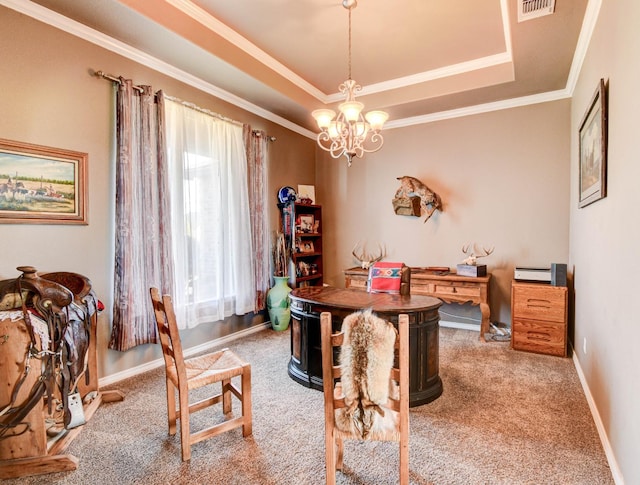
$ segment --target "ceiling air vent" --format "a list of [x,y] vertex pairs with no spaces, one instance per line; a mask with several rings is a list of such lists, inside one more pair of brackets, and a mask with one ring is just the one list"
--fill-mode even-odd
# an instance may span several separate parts
[[518,0],[518,22],[520,22],[543,16],[552,14],[554,12],[555,0]]

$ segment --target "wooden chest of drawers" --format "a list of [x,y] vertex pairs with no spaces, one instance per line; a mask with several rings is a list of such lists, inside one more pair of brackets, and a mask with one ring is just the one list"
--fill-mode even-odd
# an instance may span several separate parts
[[567,356],[567,315],[568,293],[567,287],[560,287],[537,283],[529,283],[514,281],[512,285],[511,298],[512,324],[511,347],[516,350],[521,350],[559,356]]

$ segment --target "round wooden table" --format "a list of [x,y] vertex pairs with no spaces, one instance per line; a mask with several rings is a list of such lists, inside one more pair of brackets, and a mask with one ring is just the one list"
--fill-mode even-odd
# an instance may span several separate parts
[[443,387],[439,374],[439,318],[438,309],[442,303],[439,299],[421,295],[402,295],[383,293],[369,293],[360,290],[329,287],[305,287],[295,289],[290,293],[291,307],[291,357],[287,368],[290,377],[301,384],[311,388],[322,390],[322,362],[320,328],[320,313],[327,311],[332,314],[332,324],[334,332],[340,330],[343,318],[353,312],[369,308],[381,317],[397,325],[399,314],[404,313],[409,316],[410,334],[410,407],[425,404],[434,400],[442,394]]

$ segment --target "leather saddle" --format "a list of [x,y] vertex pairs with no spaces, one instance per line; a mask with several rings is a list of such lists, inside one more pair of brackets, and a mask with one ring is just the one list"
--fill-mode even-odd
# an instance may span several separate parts
[[31,345],[25,350],[30,358],[39,358],[42,362],[42,373],[24,403],[13,402],[28,370],[13,384],[12,403],[0,403],[5,411],[2,416],[0,435],[18,426],[23,419],[42,398],[46,397],[50,415],[54,400],[59,399],[62,403],[65,428],[70,429],[84,423],[81,398],[76,387],[84,373],[85,381],[89,382],[87,358],[91,328],[91,317],[98,309],[98,303],[91,289],[91,282],[85,277],[75,273],[61,272],[38,275],[35,267],[26,266],[16,268],[23,273],[17,279],[0,281],[0,311],[21,311],[31,339]]

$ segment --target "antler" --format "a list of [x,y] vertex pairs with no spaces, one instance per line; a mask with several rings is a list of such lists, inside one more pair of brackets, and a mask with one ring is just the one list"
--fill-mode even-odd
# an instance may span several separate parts
[[476,256],[479,258],[480,257],[484,257],[488,256],[494,252],[495,247],[491,247],[490,251],[489,249],[488,251],[483,245],[482,249],[484,253],[484,254]]
[[379,254],[375,257],[371,254],[365,252],[364,246],[359,256],[356,252],[356,250],[359,246],[359,243],[357,243],[352,250],[352,254],[355,258],[360,264],[363,269],[367,269],[373,264],[383,259],[386,255],[386,248],[384,248],[379,244],[378,246],[379,250]]
[[[483,246],[482,248],[483,254],[475,254],[477,251],[475,242],[472,248],[470,244],[462,246],[462,252],[469,257],[466,257],[462,262],[463,264],[474,265],[477,263],[477,259],[488,256],[493,253],[495,247],[491,247],[491,249],[487,249]],[[472,250],[471,254],[468,253],[471,248]]]

